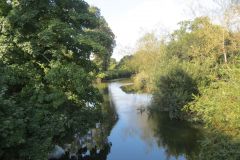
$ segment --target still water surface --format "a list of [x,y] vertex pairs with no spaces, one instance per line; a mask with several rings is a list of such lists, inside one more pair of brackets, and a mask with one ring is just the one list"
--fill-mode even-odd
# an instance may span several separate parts
[[164,159],[173,160],[177,159],[182,160],[186,159],[192,156],[197,150],[197,141],[200,136],[200,131],[190,125],[186,122],[173,121],[168,118],[168,115],[162,113],[154,114],[149,114],[147,111],[147,107],[151,105],[151,95],[145,94],[128,94],[122,91],[120,87],[126,83],[122,82],[113,82],[108,85],[109,95],[113,105],[112,107],[115,107],[118,116],[118,120],[113,128],[110,133],[108,139],[112,144],[110,152],[106,159],[111,160],[155,160]]
[[[122,91],[121,86],[129,84],[129,82],[123,81],[117,81],[106,84],[102,84],[101,88],[105,101],[102,110],[104,117],[103,122],[96,124],[96,127],[90,130],[87,135],[81,136],[75,135],[75,141],[63,147],[64,149],[68,148],[68,156],[72,160],[177,160],[191,159],[198,151],[198,141],[201,136],[200,130],[190,124],[189,123],[175,120],[170,120],[168,114],[164,113],[150,113],[148,109],[151,105],[151,95],[145,94],[139,94],[133,93],[129,94]],[[56,151],[61,152],[58,147]]]

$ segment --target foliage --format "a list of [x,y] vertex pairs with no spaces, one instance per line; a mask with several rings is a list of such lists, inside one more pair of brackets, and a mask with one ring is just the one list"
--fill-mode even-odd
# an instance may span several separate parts
[[144,90],[140,90],[136,89],[135,85],[134,84],[130,84],[128,85],[124,85],[119,88],[123,89],[121,90],[128,94],[133,93],[144,93]]
[[131,66],[131,61],[133,58],[133,56],[131,55],[127,55],[123,57],[118,63],[116,67],[117,70],[120,70],[124,72],[128,72],[133,73],[135,72],[135,68],[133,68],[132,64]]
[[100,11],[99,9],[95,7],[91,7],[90,9],[92,12],[97,14],[99,19],[98,20],[99,25],[94,31],[90,31],[91,35],[91,38],[96,39],[99,44],[104,47],[101,50],[95,51],[94,57],[94,61],[97,65],[98,69],[101,71],[107,71],[113,59],[111,58],[113,50],[115,46],[115,42],[114,38],[115,38],[114,34],[108,25],[104,17],[100,16]]
[[180,23],[180,29],[175,31],[172,35],[170,43],[168,47],[169,56],[176,56],[181,59],[184,60],[190,61],[197,60],[203,63],[206,59],[214,61],[221,55],[222,43],[222,29],[220,26],[212,24],[208,18],[206,17],[199,17],[201,18],[197,18],[193,21],[184,21]]
[[133,78],[135,87],[138,90],[142,90],[145,92],[149,92],[153,90],[154,90],[155,86],[154,84],[155,80],[155,76],[160,68],[162,67],[160,61],[160,60],[165,58],[165,53],[166,49],[164,43],[160,40],[158,40],[154,33],[148,33],[139,40],[138,44],[138,48],[134,54],[130,61],[130,65],[133,70],[137,73]]
[[156,87],[160,89],[154,93],[154,102],[158,104],[160,109],[163,111],[168,111],[171,118],[174,118],[181,117],[182,107],[193,100],[193,95],[199,94],[198,93],[197,85],[196,83],[186,72],[179,68],[174,68],[168,72],[165,76],[161,76]]
[[92,82],[95,78],[93,73],[96,72],[96,65],[90,59],[91,54],[101,57],[101,61],[109,61],[104,59],[110,55],[114,44],[114,36],[98,9],[89,7],[86,2],[78,0],[62,0],[58,1],[38,0],[34,1],[26,0],[15,0],[13,1],[1,1],[0,10],[0,100],[0,123],[1,127],[0,136],[0,159],[47,159],[48,154],[52,146],[63,138],[67,132],[85,132],[91,127],[100,119],[100,103],[102,99],[97,89],[92,86]]
[[132,72],[122,71],[124,70],[120,70],[114,69],[116,70],[106,71],[105,74],[104,78],[101,79],[104,81],[116,79],[125,78],[129,78],[131,77],[133,73]]
[[213,160],[223,160],[227,159],[231,160],[235,160],[240,158],[240,153],[239,151],[240,147],[239,138],[238,140],[234,139],[230,136],[223,135],[222,133],[218,132],[212,132],[215,134],[207,134],[209,135],[205,137],[205,139],[201,141],[200,146],[201,144],[201,149],[199,154],[194,157],[193,159],[200,160],[210,159]]
[[[137,73],[135,77],[135,85],[138,89],[147,90],[153,93],[153,98],[155,105],[151,108],[151,112],[162,111],[168,111],[170,118],[183,119],[196,123],[204,124],[207,131],[203,140],[201,140],[200,154],[196,155],[196,159],[239,159],[240,125],[239,113],[240,103],[239,95],[240,85],[240,63],[239,58],[240,52],[239,47],[240,45],[239,32],[228,31],[223,27],[212,23],[208,17],[200,17],[190,21],[185,21],[180,23],[180,28],[175,31],[165,40],[160,40],[152,33],[148,34],[140,40],[137,50],[133,56],[131,64],[135,67]],[[224,52],[227,52],[228,64],[224,59]]]
[[108,69],[106,71],[98,73],[98,78],[104,81],[116,79],[125,78],[130,78],[135,72],[135,71],[132,67],[130,63],[132,56],[125,56],[118,62],[113,58],[110,59],[110,63]]
[[235,66],[235,67],[224,66],[220,70],[222,76],[221,79],[211,83],[209,87],[203,89],[201,96],[197,96],[194,101],[184,108],[189,111],[196,113],[195,117],[197,121],[200,119],[204,121],[206,125],[210,128],[214,128],[221,132],[226,133],[235,137],[240,135],[240,116],[239,118],[240,98],[239,88],[240,80],[240,68]]

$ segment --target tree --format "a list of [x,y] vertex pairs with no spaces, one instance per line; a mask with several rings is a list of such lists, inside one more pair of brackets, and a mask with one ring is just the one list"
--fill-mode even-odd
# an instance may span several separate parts
[[226,63],[228,62],[227,57],[227,53],[225,45],[226,30],[228,30],[228,31],[233,29],[234,30],[238,29],[240,24],[238,18],[234,18],[240,16],[240,12],[239,7],[240,9],[240,4],[239,0],[214,0],[214,2],[218,5],[220,9],[220,14],[219,12],[221,19],[220,17],[220,21],[223,27],[224,27],[222,30],[222,49],[224,57],[225,64]]
[[108,69],[108,70],[112,71],[112,70],[116,69],[117,63],[117,62],[115,58],[110,58],[110,63]]
[[221,52],[223,56],[224,62],[227,63],[229,55],[228,56],[228,51],[226,45],[226,40],[229,36],[227,35],[229,31],[236,31],[240,29],[240,22],[239,18],[240,14],[240,1],[238,0],[212,0],[208,2],[212,5],[207,5],[209,6],[213,6],[209,8],[208,7],[203,5],[200,1],[193,1],[190,8],[194,17],[192,18],[196,18],[198,16],[206,16],[211,17],[212,20],[220,24],[221,24],[222,28],[222,38],[221,44],[222,50]]
[[[94,60],[97,65],[98,66],[100,71],[107,71],[108,67],[109,67],[110,61],[114,47],[115,47],[115,41],[114,39],[115,37],[104,18],[105,17],[99,16],[99,27],[94,30],[94,32],[91,32],[92,39],[93,38],[98,40],[98,41],[104,48],[100,50],[93,52],[95,53]],[[95,13],[97,13],[97,15],[100,15],[100,11],[99,9],[95,7],[91,7],[91,11]]]
[[122,70],[130,71],[134,72],[134,70],[131,65],[132,64],[130,64],[133,57],[132,55],[127,55],[122,58],[121,59],[117,65],[117,67],[116,65],[117,69]]
[[199,61],[203,63],[207,60],[211,60],[213,62],[217,59],[219,58],[221,52],[222,36],[222,28],[218,25],[213,24],[208,17],[200,17],[198,18],[197,18],[193,21],[185,21],[180,23],[180,29],[175,31],[172,35],[172,40],[169,44],[167,48],[168,48],[169,56],[175,56],[183,60],[192,61]]
[[[0,10],[0,83],[0,121],[1,129],[0,138],[1,146],[0,159],[46,159],[52,145],[57,142],[69,132],[84,132],[96,122],[100,117],[99,110],[99,105],[101,101],[101,97],[97,89],[93,87],[92,82],[94,79],[92,72],[95,72],[96,66],[90,58],[92,53],[101,55],[105,50],[110,55],[114,44],[114,36],[107,24],[98,11],[94,10],[85,2],[81,0],[9,0],[7,1],[1,1]],[[105,38],[106,41],[101,41]]]

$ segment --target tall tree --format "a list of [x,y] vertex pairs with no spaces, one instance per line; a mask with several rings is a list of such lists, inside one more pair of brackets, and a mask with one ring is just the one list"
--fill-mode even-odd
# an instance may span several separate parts
[[240,24],[239,18],[235,18],[236,16],[239,17],[240,15],[240,10],[239,12],[240,5],[240,1],[238,0],[214,0],[214,1],[219,7],[218,15],[220,15],[220,18],[219,18],[222,25],[224,27],[222,31],[222,51],[224,56],[224,60],[226,64],[227,62],[227,53],[225,45],[226,30],[238,29]]
[[[99,103],[101,99],[100,95],[97,90],[92,85],[93,78],[92,73],[96,68],[95,64],[91,61],[90,56],[92,53],[97,54],[108,52],[110,55],[114,44],[114,36],[107,24],[104,20],[99,11],[93,10],[84,0],[10,0],[6,1],[2,0],[0,3],[0,88],[0,123],[1,127],[0,138],[0,159],[47,159],[49,148],[69,131],[86,131],[98,118]],[[103,38],[107,39],[107,44],[103,43]]]

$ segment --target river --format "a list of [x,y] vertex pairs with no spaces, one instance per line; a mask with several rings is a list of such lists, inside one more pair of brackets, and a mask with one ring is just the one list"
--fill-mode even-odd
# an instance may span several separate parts
[[142,160],[167,159],[172,160],[176,159],[183,160],[187,158],[197,150],[197,142],[200,132],[195,128],[191,127],[191,125],[186,122],[182,122],[170,120],[166,113],[150,115],[147,111],[147,107],[151,104],[151,95],[145,94],[128,94],[122,91],[120,87],[125,84],[123,82],[111,82],[108,87],[110,96],[112,100],[117,113],[119,118],[111,132],[108,138],[112,144],[111,151],[106,159],[111,160]]
[[[151,95],[147,94],[125,93],[120,87],[127,84],[130,82],[122,81],[116,81],[104,85],[103,90],[105,102],[103,107],[103,111],[106,115],[105,119],[101,124],[97,124],[95,128],[90,131],[85,137],[79,137],[75,146],[78,145],[75,150],[78,154],[73,154],[72,159],[87,160],[166,160],[180,160],[191,159],[198,151],[198,141],[201,136],[201,132],[198,128],[191,125],[191,123],[169,119],[168,114],[166,113],[149,113],[148,108],[151,104]],[[83,144],[83,142],[89,144]]]

